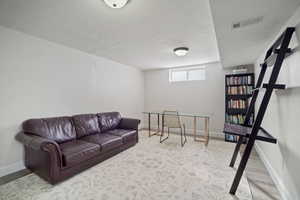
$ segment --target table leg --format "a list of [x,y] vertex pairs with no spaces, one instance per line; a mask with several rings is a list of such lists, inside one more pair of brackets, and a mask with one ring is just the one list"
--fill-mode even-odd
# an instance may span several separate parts
[[196,122],[197,117],[194,117],[194,141],[199,142],[204,142],[207,147],[209,140],[209,117],[205,117],[204,120],[205,120],[204,123],[204,136],[197,136],[197,130],[196,128],[197,124],[197,120]]
[[197,135],[196,136],[197,132],[196,134],[197,128],[196,130],[197,123],[196,125],[197,121],[197,119],[198,118],[194,117],[194,131],[193,129],[194,133],[194,141],[197,141],[197,137],[196,139]]
[[148,117],[148,125],[149,133],[149,137],[151,137],[155,135],[159,135],[157,136],[161,135],[159,134],[160,130],[160,114],[157,114],[157,121],[158,129],[156,130],[155,131],[152,135],[151,132],[151,115],[149,112]]
[[148,125],[149,137],[151,137],[151,115],[152,114],[148,113]]
[[162,129],[161,136],[163,136],[164,132],[164,113],[162,116]]
[[156,134],[159,136],[160,136],[159,132],[160,134],[160,114],[157,114],[158,125],[157,123],[158,127]]
[[167,139],[169,138],[167,137],[163,139],[164,131],[164,115],[162,115],[162,128],[160,136],[160,143],[161,143]]
[[205,144],[207,147],[209,140],[209,118],[207,118],[209,117],[205,118]]

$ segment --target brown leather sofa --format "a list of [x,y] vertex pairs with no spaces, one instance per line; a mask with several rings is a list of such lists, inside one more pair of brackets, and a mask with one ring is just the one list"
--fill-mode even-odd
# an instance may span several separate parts
[[28,120],[23,123],[23,131],[17,135],[17,139],[25,145],[25,166],[32,171],[44,179],[52,184],[57,183],[70,177],[134,145],[138,142],[138,126],[141,120],[125,118],[122,118],[118,112],[109,112],[111,113],[88,114],[78,115],[70,117],[63,117],[36,119],[32,119]]

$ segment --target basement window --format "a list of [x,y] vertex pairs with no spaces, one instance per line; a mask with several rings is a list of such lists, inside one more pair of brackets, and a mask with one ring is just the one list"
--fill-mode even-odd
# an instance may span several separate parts
[[194,81],[205,80],[206,78],[206,73],[205,66],[195,66],[191,67],[179,68],[174,68],[169,70],[169,82],[177,82],[190,81]]

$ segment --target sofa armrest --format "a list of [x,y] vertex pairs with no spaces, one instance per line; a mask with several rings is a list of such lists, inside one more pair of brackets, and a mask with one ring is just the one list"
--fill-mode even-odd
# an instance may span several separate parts
[[57,166],[61,167],[62,165],[62,154],[59,146],[55,141],[40,137],[41,136],[38,136],[26,134],[24,132],[20,132],[16,137],[16,139],[24,145],[24,146],[36,151],[40,151],[45,152],[49,154],[53,158],[52,161],[57,163],[52,163],[55,164]]
[[120,128],[125,129],[133,129],[137,130],[138,128],[139,123],[140,125],[140,120],[138,119],[126,118],[122,118],[120,123],[119,126]]

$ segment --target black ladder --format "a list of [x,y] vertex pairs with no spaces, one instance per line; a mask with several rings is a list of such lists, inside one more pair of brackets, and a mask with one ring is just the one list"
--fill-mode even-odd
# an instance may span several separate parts
[[[244,124],[240,125],[225,123],[224,128],[224,133],[229,134],[236,135],[240,137],[237,143],[230,163],[230,167],[233,167],[237,157],[240,147],[244,140],[244,138],[248,138],[248,141],[233,182],[230,190],[230,194],[235,194],[248,161],[251,152],[255,142],[255,140],[259,140],[272,143],[277,143],[277,140],[273,137],[263,128],[261,126],[267,107],[274,89],[285,89],[285,85],[280,84],[276,84],[277,79],[281,69],[282,64],[285,58],[291,54],[292,54],[292,50],[289,48],[289,44],[295,29],[294,27],[288,27],[282,34],[268,50],[266,54],[264,62],[261,65],[261,69],[256,85],[255,89],[253,91],[251,102],[248,108]],[[258,112],[255,120],[253,126],[248,125],[251,116],[251,112],[254,108],[259,92],[263,88],[265,91],[262,101],[258,109]],[[263,84],[264,77],[268,66],[273,66],[273,67],[268,84]]]

